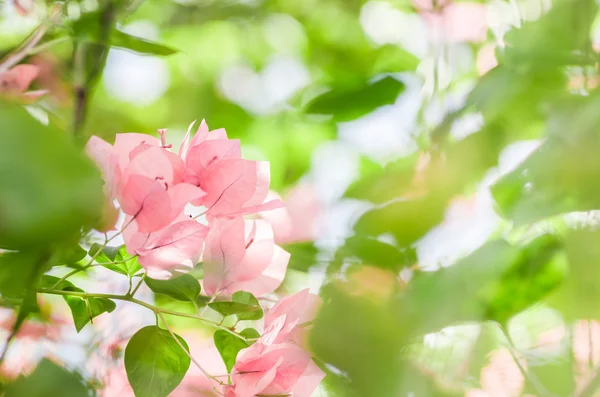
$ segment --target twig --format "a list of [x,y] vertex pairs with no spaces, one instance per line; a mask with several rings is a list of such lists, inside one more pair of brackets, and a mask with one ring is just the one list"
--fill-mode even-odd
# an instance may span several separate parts
[[213,376],[209,373],[195,360],[191,354],[183,345],[179,340],[179,339],[173,332],[168,325],[162,313],[157,312],[157,316],[158,315],[162,321],[166,329],[175,341],[181,348],[190,359],[196,366],[209,380],[213,380],[220,384],[220,385],[224,385],[224,383]]

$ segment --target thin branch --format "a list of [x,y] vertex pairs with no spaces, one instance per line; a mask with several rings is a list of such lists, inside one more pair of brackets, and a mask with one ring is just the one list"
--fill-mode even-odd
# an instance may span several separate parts
[[225,331],[247,342],[252,340],[225,326],[221,325],[217,322],[195,314],[184,313],[161,308],[140,300],[128,295],[123,295],[99,293],[89,293],[73,291],[67,291],[51,289],[37,289],[38,293],[58,295],[69,296],[75,296],[83,298],[104,298],[131,302],[144,307],[156,313],[160,313],[170,315],[194,319],[201,321],[214,327]]
[[195,360],[191,354],[183,345],[179,340],[179,339],[173,332],[170,328],[161,312],[157,312],[157,316],[158,315],[162,321],[166,329],[175,341],[181,348],[190,359],[196,366],[209,380],[213,380],[220,384],[220,385],[224,385],[224,383],[213,376],[209,373]]
[[[140,280],[133,290],[129,293],[127,294],[133,297],[141,286],[146,277],[147,274],[145,272],[140,279]],[[131,281],[131,278],[130,279]]]

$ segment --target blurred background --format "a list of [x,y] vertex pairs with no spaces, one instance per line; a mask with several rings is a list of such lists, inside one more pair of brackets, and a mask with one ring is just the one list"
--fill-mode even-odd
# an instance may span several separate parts
[[[371,1],[357,0],[133,0],[128,2],[4,0],[0,5],[0,54],[22,54],[17,63],[38,67],[29,84],[13,85],[9,68],[0,69],[1,93],[22,104],[32,117],[84,142],[93,133],[111,142],[115,134],[125,132],[156,134],[157,128],[168,128],[169,140],[177,146],[192,121],[205,119],[211,129],[225,128],[230,138],[240,138],[245,158],[270,161],[272,192],[286,198],[287,209],[263,215],[274,223],[277,242],[293,255],[280,294],[293,293],[307,286],[325,300],[311,337],[312,352],[329,375],[313,396],[459,396],[480,397],[545,396],[594,396],[600,383],[600,272],[600,234],[597,230],[600,199],[596,176],[600,175],[597,95],[600,36],[597,2],[590,0],[492,0],[488,1],[408,0]],[[75,334],[63,302],[49,299],[47,322],[32,322],[10,351],[2,370],[7,380],[31,371],[46,356],[77,372],[104,397],[132,395],[121,363],[123,345],[140,326],[154,323],[153,315],[119,303],[116,315],[96,318],[94,326]],[[218,354],[210,348],[210,330],[179,319],[173,324],[188,341],[204,366],[223,373]],[[201,374],[192,370],[173,396],[214,395]],[[94,271],[79,278],[82,285],[94,278],[94,289],[117,290],[123,287],[106,272]],[[191,308],[142,288],[141,293],[165,307]],[[12,312],[7,309],[4,329],[9,334]]]

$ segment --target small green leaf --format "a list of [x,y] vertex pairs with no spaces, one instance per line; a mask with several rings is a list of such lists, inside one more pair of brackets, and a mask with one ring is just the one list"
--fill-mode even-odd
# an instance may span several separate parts
[[[70,308],[73,316],[74,322],[77,332],[80,332],[83,327],[95,317],[106,312],[110,313],[115,310],[116,304],[111,299],[94,297],[90,298],[86,298],[75,296],[66,296],[62,296]],[[54,287],[60,278],[48,275],[43,275],[39,287],[48,289]],[[55,289],[64,291],[85,292],[77,287],[68,280],[65,280],[55,287]]]
[[200,283],[195,278],[187,274],[185,274],[168,280],[158,280],[147,277],[145,280],[146,283],[153,292],[166,295],[181,301],[195,301],[201,291]]
[[242,291],[237,291],[232,296],[232,301],[241,303],[258,307],[256,311],[236,313],[239,320],[258,320],[262,318],[264,314],[262,309],[256,297],[252,294],[248,292]]
[[242,313],[250,313],[260,311],[262,314],[262,310],[259,306],[248,304],[243,303],[228,301],[219,301],[217,302],[213,302],[208,305],[210,308],[218,312],[224,316],[227,317],[227,316]]
[[[217,330],[213,337],[215,345],[221,356],[229,374],[235,364],[238,352],[252,345],[255,342],[247,342],[228,332],[223,330]],[[243,330],[240,334],[247,338],[254,339],[260,337],[260,334],[254,329],[248,328]]]
[[6,390],[5,397],[46,397],[50,396],[73,397],[87,397],[90,395],[82,380],[81,376],[70,372],[48,359],[43,359],[37,366],[33,373],[27,376],[21,376],[13,383],[9,385]]
[[81,260],[86,257],[87,252],[78,244],[70,244],[70,245],[63,247],[58,248],[54,254],[50,264],[55,265],[71,265],[75,264]]
[[334,121],[339,122],[354,120],[363,116],[382,106],[393,104],[398,96],[404,89],[404,84],[392,77],[388,76],[371,84],[350,91],[338,90],[333,90],[317,97],[307,104],[306,113],[312,114],[333,115]]
[[106,312],[110,313],[115,310],[116,305],[111,299],[92,297],[94,298],[84,298],[73,296],[64,296],[64,298],[71,310],[77,332],[80,332],[83,328],[88,323],[95,317]]
[[297,243],[287,244],[282,247],[286,251],[290,253],[290,260],[287,268],[307,272],[316,263],[317,259],[318,250],[312,242],[299,242]]
[[394,73],[406,71],[414,71],[419,64],[419,59],[409,52],[396,45],[389,44],[383,46],[377,50],[374,59],[375,59],[372,70],[372,74],[389,73]]
[[[142,268],[138,261],[137,257],[133,257],[127,253],[125,246],[124,245],[120,247],[105,247],[100,254],[95,257],[96,262],[100,263],[104,267],[108,269],[127,276],[132,277]],[[92,245],[89,251],[89,255],[93,257],[100,248],[102,247],[96,243]],[[113,263],[115,262],[121,262],[119,263]]]
[[[124,360],[128,379],[136,397],[166,397],[178,386],[184,377],[190,365],[190,358],[168,332],[155,326],[148,326],[135,333],[126,347]],[[189,348],[184,339],[176,335],[180,343],[189,353]]]
[[111,37],[111,45],[117,47],[133,51],[137,53],[151,55],[166,56],[174,54],[180,51],[171,47],[161,44],[130,35],[121,31],[113,30]]

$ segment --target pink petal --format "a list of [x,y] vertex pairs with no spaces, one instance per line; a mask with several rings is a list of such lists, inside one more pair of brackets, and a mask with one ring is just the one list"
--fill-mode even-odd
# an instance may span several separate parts
[[298,382],[293,386],[292,391],[294,397],[310,397],[321,382],[325,376],[325,373],[311,360],[308,365],[304,372],[301,376]]
[[[209,133],[209,129],[207,124],[205,120],[203,119],[200,124],[191,142],[190,149],[205,141],[206,140]],[[187,155],[189,158],[189,151]]]
[[194,200],[202,198],[205,194],[201,189],[193,185],[185,183],[179,183],[169,188],[168,192],[171,209],[171,213],[173,218],[177,217],[184,209],[187,203]]
[[[230,279],[236,282],[240,282],[252,280],[260,276],[270,264],[274,251],[274,245],[272,229],[270,225],[266,220],[246,220],[245,225],[247,237],[245,241],[246,251],[243,259],[238,265],[230,267]],[[251,229],[255,232],[251,235],[247,232]]]
[[21,97],[22,102],[26,104],[30,104],[35,102],[41,97],[46,95],[50,93],[50,91],[48,90],[36,90],[34,91],[28,91],[22,94]]
[[174,154],[169,152],[162,148],[141,144],[138,148],[143,151],[137,153],[129,162],[124,172],[124,178],[128,179],[130,175],[144,176],[154,180],[159,180],[169,185],[173,184],[176,172],[169,154]]
[[182,159],[185,162],[190,146],[190,134],[191,130],[196,122],[196,120],[190,124],[182,142],[180,146],[178,154]]
[[136,175],[132,175],[128,179],[119,198],[119,202],[124,213],[135,217],[140,232],[152,232],[160,229],[168,225],[174,218],[171,211],[169,195],[165,189],[164,184],[160,181],[154,180],[144,176]]
[[130,159],[130,153],[137,147],[142,144],[159,147],[160,145],[160,140],[147,134],[133,133],[123,133],[116,135],[114,147],[118,154],[120,166],[125,169],[129,163]]
[[221,219],[217,218],[211,225],[211,229],[207,237],[206,246],[204,253],[204,289],[207,294],[212,295],[223,286],[228,276],[229,269],[239,264],[245,256],[245,240],[244,231],[245,227],[243,218],[239,217],[232,219]]
[[210,171],[201,187],[207,194],[204,199],[204,206],[210,209],[207,211],[213,215],[237,213],[243,206],[254,194],[256,186],[256,162],[247,160],[225,160],[221,161]]
[[92,136],[89,140],[86,146],[86,152],[95,162],[101,170],[103,178],[105,182],[105,192],[109,198],[115,198],[122,185],[122,181],[121,170],[118,161],[118,156],[113,146],[96,136]]
[[232,283],[227,287],[227,292],[232,293],[238,291],[246,291],[252,293],[257,296],[261,296],[273,292],[279,287],[285,276],[290,257],[290,254],[278,246],[274,246],[274,252],[272,260],[270,264],[264,272],[258,277],[252,280]]
[[309,294],[309,289],[305,289],[295,294],[284,298],[269,310],[265,316],[265,327],[267,327],[280,317],[285,316],[285,323],[273,343],[279,343],[284,341],[296,325],[298,325],[301,318],[307,306],[310,293]]
[[171,271],[184,267],[190,268],[194,266],[191,259],[201,254],[204,241],[208,232],[208,228],[194,220],[186,220],[174,224],[165,229],[155,233],[152,237],[152,241],[144,247],[137,249],[140,264],[146,269],[153,272]]
[[256,161],[256,171],[257,173],[256,178],[256,182],[254,194],[245,204],[245,206],[253,206],[262,204],[265,200],[267,196],[269,191],[270,181],[270,167],[269,162],[263,161]]

